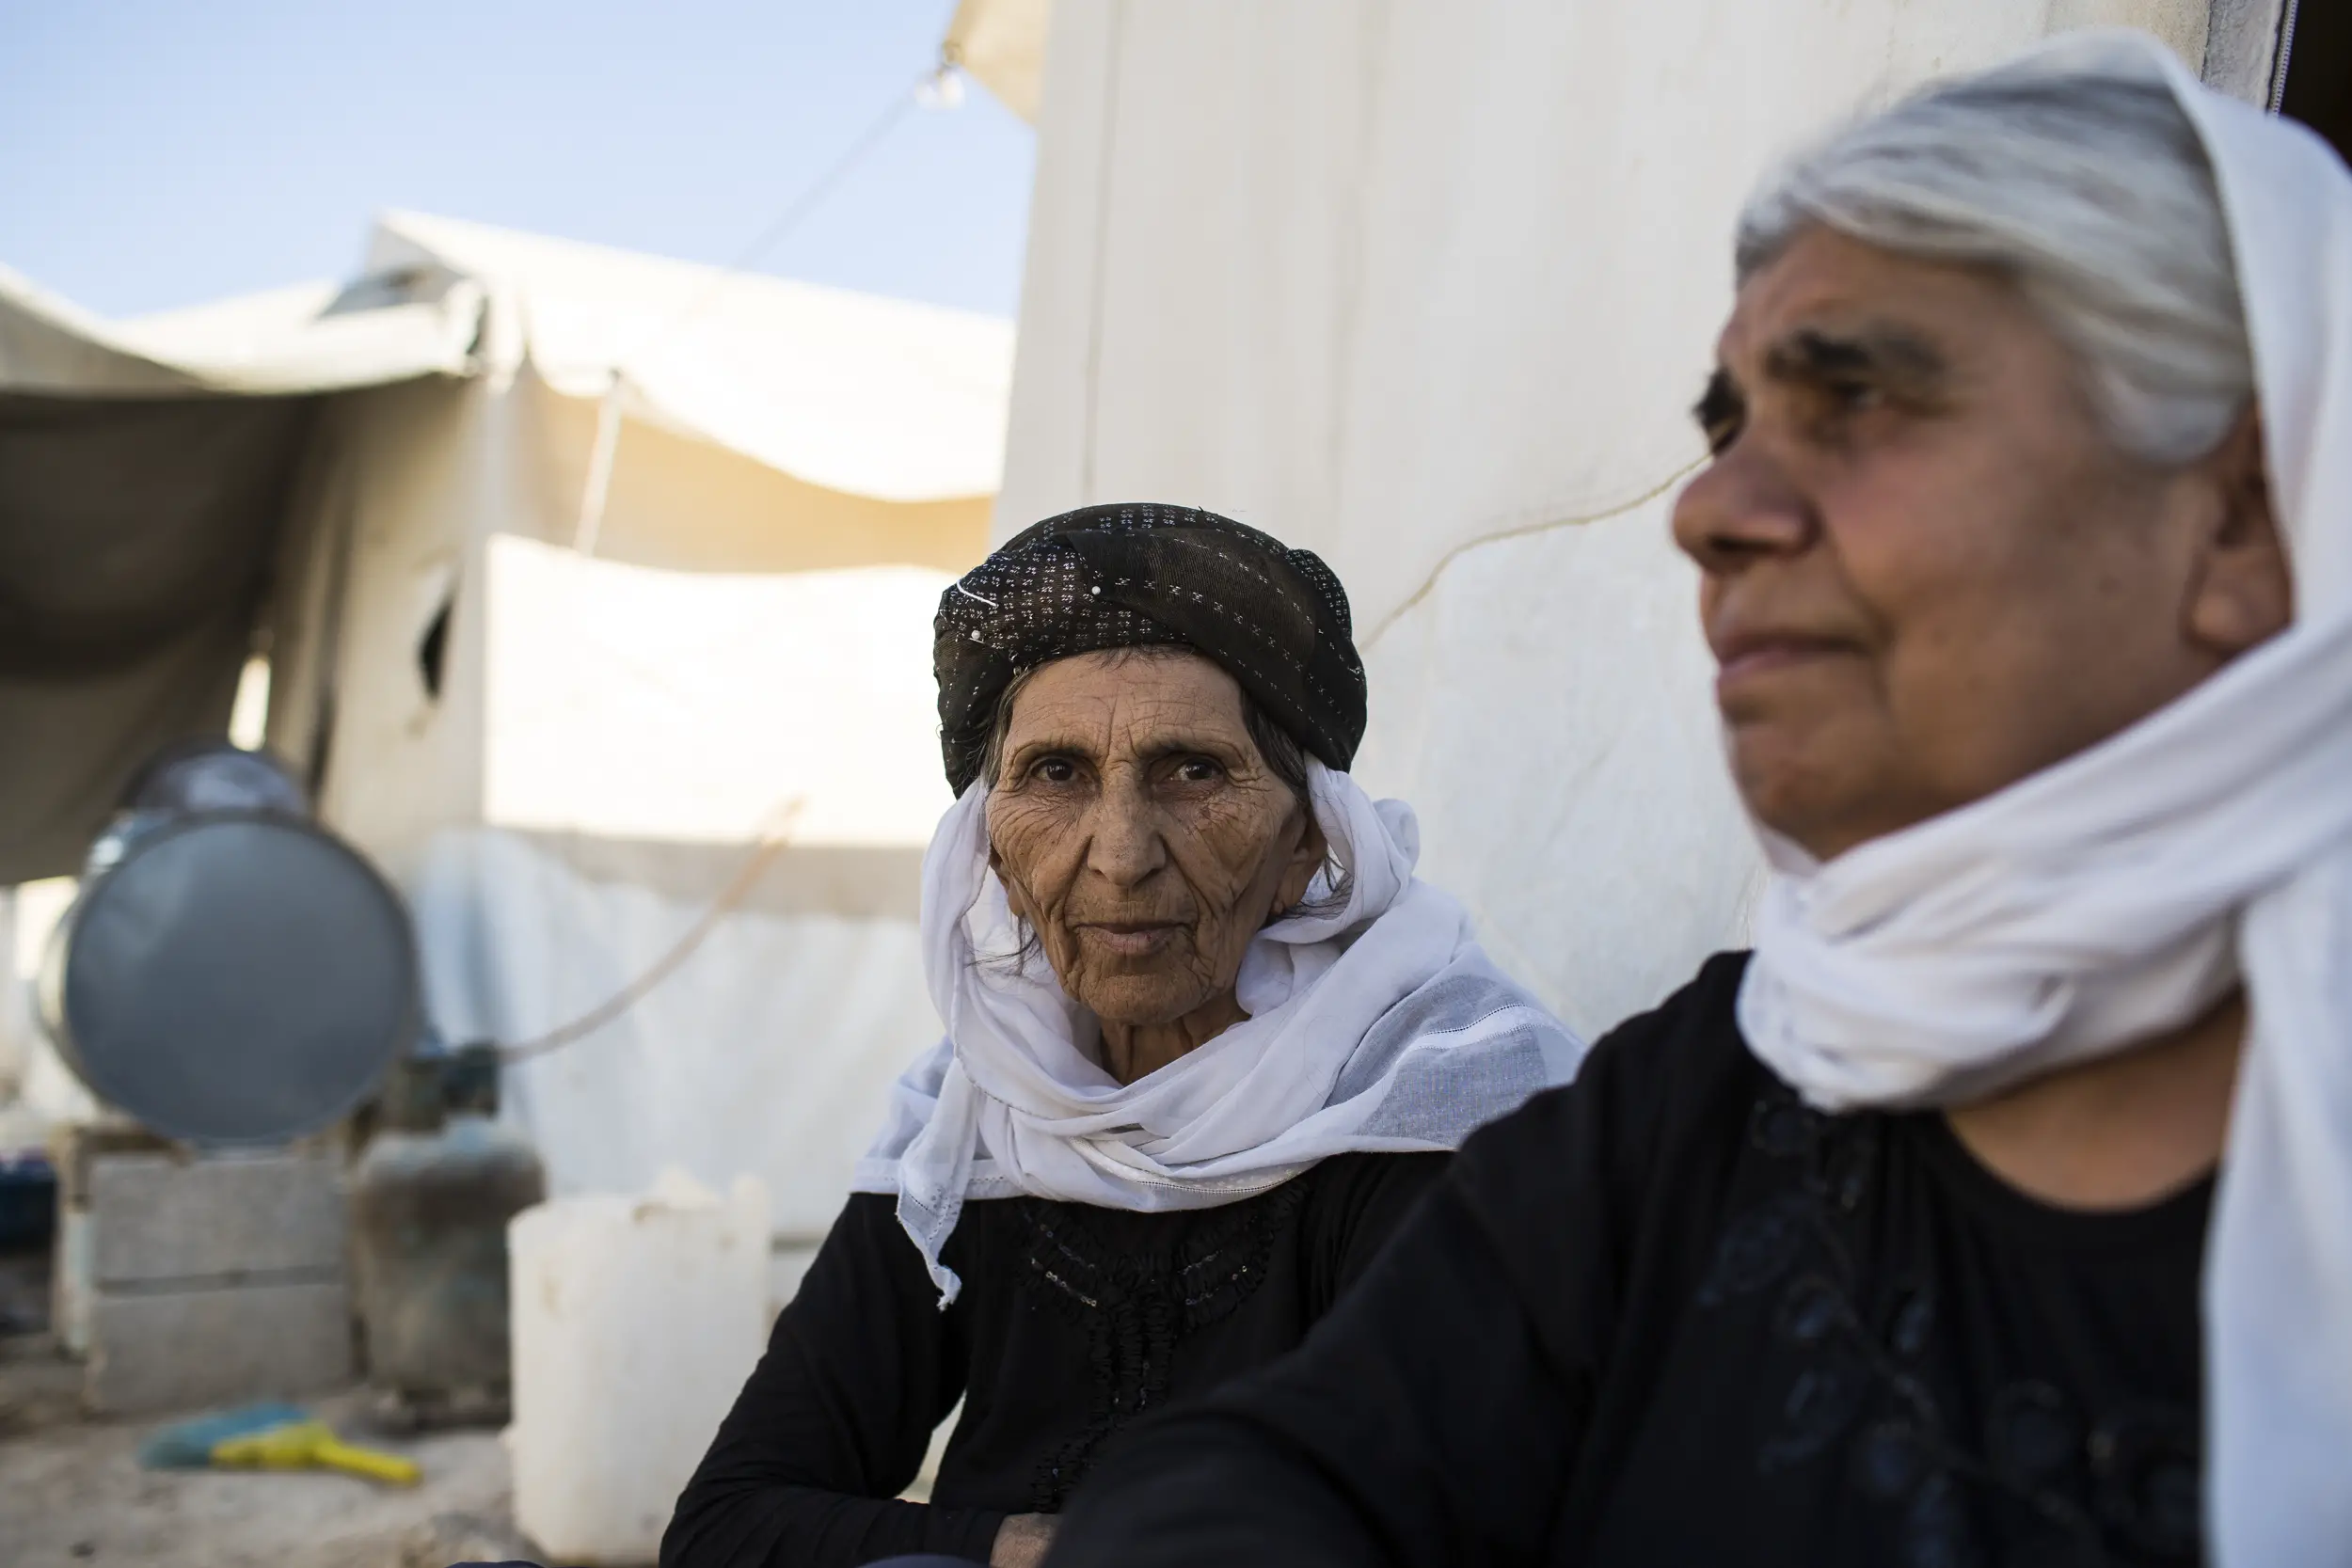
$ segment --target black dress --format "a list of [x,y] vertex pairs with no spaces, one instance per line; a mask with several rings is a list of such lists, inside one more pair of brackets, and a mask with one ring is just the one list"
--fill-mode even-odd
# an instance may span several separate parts
[[1936,1114],[1816,1116],[1751,1057],[1732,1012],[1743,959],[1718,958],[1660,1011],[1629,1022],[1594,1050],[1575,1085],[1547,1093],[1471,1139],[1362,1283],[1294,1356],[1129,1435],[1105,1457],[1063,1520],[1051,1568],[1207,1564],[1899,1565],[2188,1564],[2199,1559],[2200,1275],[2210,1180],[2144,1209],[2094,1215],[2036,1204],[1981,1168]]
[[[1145,1215],[1029,1198],[969,1203],[943,1254],[963,1282],[959,1300],[946,1311],[887,1196],[852,1196],[774,1330],[770,1347],[681,1497],[661,1548],[662,1568],[832,1568],[900,1553],[945,1552],[985,1561],[999,1524],[1010,1513],[1057,1512],[1106,1438],[1137,1415],[1263,1365],[1294,1347],[1361,1270],[1450,1157],[1442,1154],[1350,1154],[1330,1158],[1272,1191],[1228,1206]],[[961,1397],[964,1406],[926,1505],[894,1499],[916,1476],[933,1430]]]

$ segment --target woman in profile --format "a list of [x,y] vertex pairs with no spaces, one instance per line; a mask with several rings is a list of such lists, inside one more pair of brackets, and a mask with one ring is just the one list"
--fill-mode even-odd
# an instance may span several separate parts
[[1772,863],[1748,954],[1714,958],[1676,995],[1597,1043],[1577,1080],[1470,1139],[1365,1278],[1298,1352],[1122,1441],[1067,1513],[1053,1568],[1452,1568],[1457,1564],[1816,1568],[2000,1564],[2344,1568],[2352,1557],[2352,173],[2317,136],[2211,91],[2144,34],[2073,34],[2010,66],[1940,84],[1836,134],[1766,182],[1739,224],[1734,303],[1697,415],[1715,456],[1675,502],[1674,537],[1694,562],[1731,773]]
[[[1458,904],[1412,876],[1419,836],[1409,807],[1369,799],[1346,772],[1365,726],[1365,682],[1342,587],[1319,558],[1211,513],[1139,505],[1093,507],[1036,524],[947,591],[934,626],[946,770],[957,796],[925,858],[922,924],[928,981],[947,1036],[905,1073],[852,1195],[679,1505],[663,1545],[663,1568],[829,1568],[918,1552],[1006,1565],[1038,1561],[1062,1504],[1106,1440],[1136,1418],[1288,1352],[1351,1283],[1467,1132],[1573,1074],[1582,1045],[1485,958]],[[928,1503],[898,1500],[957,1402],[962,1404]]]

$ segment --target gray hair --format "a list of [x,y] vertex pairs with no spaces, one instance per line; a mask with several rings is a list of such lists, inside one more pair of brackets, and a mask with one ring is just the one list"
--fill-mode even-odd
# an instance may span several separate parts
[[2253,394],[2253,366],[2231,248],[2213,171],[2195,130],[2169,87],[2148,71],[2026,64],[1939,84],[1837,134],[1768,180],[1742,211],[1735,261],[1742,283],[1812,223],[1908,258],[1984,266],[2010,279],[2081,365],[2092,406],[2121,450],[2165,467],[2196,460],[2218,445]]

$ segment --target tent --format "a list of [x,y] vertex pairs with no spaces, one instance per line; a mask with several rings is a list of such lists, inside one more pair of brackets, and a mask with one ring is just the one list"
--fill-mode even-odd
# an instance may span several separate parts
[[[330,396],[462,372],[482,308],[478,290],[453,287],[378,309],[355,309],[332,289],[306,293],[297,315],[279,297],[258,303],[206,341],[106,326],[0,271],[0,884],[71,872],[132,768],[169,737],[224,727],[299,458]],[[240,328],[257,314],[283,315],[283,330],[250,335]]]
[[1466,898],[1498,958],[1589,1035],[1660,999],[1710,950],[1741,942],[1756,861],[1721,763],[1691,572],[1665,537],[1671,497],[1705,453],[1688,417],[1729,302],[1732,216],[1769,157],[1923,78],[1996,60],[2059,26],[2120,21],[2150,28],[2233,90],[2259,93],[2278,31],[2274,0],[1401,0],[1379,8],[1320,0],[1155,6],[1130,0],[1057,0],[1046,37],[1026,0],[968,0],[955,21],[973,69],[1018,106],[1041,58],[1039,162],[998,536],[1069,506],[1134,498],[1207,505],[1323,553],[1350,590],[1371,679],[1371,729],[1357,768],[1371,788],[1412,800],[1424,827],[1423,872]]
[[[412,897],[434,1020],[448,1036],[523,1040],[606,1000],[702,924],[709,927],[680,972],[597,1034],[510,1072],[509,1100],[543,1147],[558,1189],[644,1186],[666,1164],[719,1184],[746,1170],[767,1180],[782,1231],[812,1234],[827,1224],[890,1077],[936,1034],[914,935],[920,849],[948,796],[938,765],[928,667],[930,614],[943,585],[984,553],[1010,381],[1011,326],[988,317],[711,269],[418,214],[382,218],[358,278],[109,325],[0,278],[0,884],[72,871],[132,768],[172,736],[218,732],[249,652],[269,658],[268,742],[310,780],[325,819],[377,859]],[[740,878],[760,838],[789,840]]]

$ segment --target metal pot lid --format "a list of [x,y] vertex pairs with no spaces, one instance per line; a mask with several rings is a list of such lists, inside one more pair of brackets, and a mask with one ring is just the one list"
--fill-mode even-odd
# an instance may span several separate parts
[[168,748],[144,767],[129,787],[122,806],[132,811],[174,813],[251,811],[307,817],[310,810],[304,791],[283,762],[268,752],[245,750],[224,740],[206,738]]
[[352,1110],[416,1034],[419,1003],[413,934],[399,896],[362,857],[320,829],[285,816],[256,814],[191,817],[154,829],[133,842],[116,866],[87,889],[72,915],[55,1000],[65,1054],[93,1092],[163,1135],[206,1145],[273,1142],[318,1129]]

